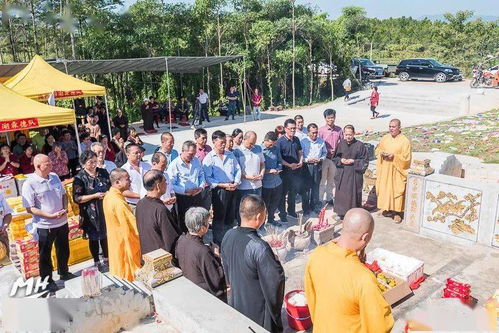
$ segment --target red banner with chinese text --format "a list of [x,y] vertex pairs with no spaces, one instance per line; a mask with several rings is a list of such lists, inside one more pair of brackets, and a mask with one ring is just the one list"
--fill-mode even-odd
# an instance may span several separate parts
[[83,95],[83,91],[81,90],[74,90],[70,91],[54,91],[54,94],[55,98],[74,97]]
[[35,128],[39,127],[39,123],[38,118],[22,118],[24,119],[19,119],[7,121],[0,121],[0,132],[4,132],[20,130]]

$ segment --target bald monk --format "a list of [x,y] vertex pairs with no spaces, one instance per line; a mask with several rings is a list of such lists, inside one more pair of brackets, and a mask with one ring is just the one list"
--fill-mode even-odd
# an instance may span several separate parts
[[353,208],[346,213],[343,223],[343,229],[338,240],[316,248],[312,253],[307,264],[305,274],[305,291],[315,333],[347,332],[352,333],[379,333],[390,332],[394,323],[391,308],[387,303],[377,285],[376,278],[372,272],[363,264],[364,250],[372,236],[374,228],[374,221],[370,213],[361,208]]
[[105,196],[103,202],[108,238],[109,272],[114,276],[131,281],[135,279],[134,274],[137,269],[140,268],[141,252],[136,220],[129,205],[124,199],[123,192],[130,188],[130,178],[125,169],[117,168],[112,171],[110,175],[111,187]]
[[389,124],[389,133],[383,136],[379,144],[376,149],[377,167],[376,171],[377,177],[376,181],[377,203],[377,207],[382,211],[382,215],[388,217],[392,217],[396,223],[400,223],[403,217],[405,193],[408,172],[411,162],[411,144],[407,137],[401,133],[401,123],[399,119],[392,119]]

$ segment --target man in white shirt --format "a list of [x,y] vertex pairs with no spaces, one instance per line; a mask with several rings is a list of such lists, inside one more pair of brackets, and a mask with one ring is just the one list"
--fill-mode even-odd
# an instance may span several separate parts
[[130,177],[131,184],[129,189],[124,191],[123,194],[127,202],[133,206],[135,206],[140,198],[140,194],[145,191],[143,184],[143,177],[145,173],[151,169],[151,165],[147,163],[141,161],[141,150],[139,146],[135,144],[129,144],[126,148],[127,163],[126,163],[121,167],[127,171]]
[[[174,213],[173,205],[176,201],[176,197],[167,173],[166,172],[168,162],[164,154],[160,152],[157,152],[152,155],[151,162],[152,166],[151,170],[156,170],[162,172],[165,178],[166,184],[167,184],[166,191],[160,198],[169,210],[170,212]],[[143,192],[141,192],[141,198],[147,194],[147,190],[143,189]]]
[[294,119],[296,123],[296,130],[295,135],[300,141],[307,137],[307,130],[304,126],[304,118],[300,115],[296,115],[294,118]]
[[67,198],[65,190],[58,176],[52,172],[52,163],[48,156],[41,154],[35,156],[33,163],[36,171],[28,177],[24,183],[22,189],[22,194],[23,204],[26,208],[28,213],[32,214],[34,227],[38,238],[39,256],[39,272],[42,279],[48,278],[49,283],[48,288],[51,292],[58,290],[57,286],[52,278],[53,267],[51,258],[52,246],[55,242],[58,271],[61,280],[67,280],[76,277],[68,271],[68,262],[70,251],[69,246],[68,235],[69,231],[67,219]]
[[110,174],[112,170],[116,169],[117,167],[115,163],[111,161],[105,160],[105,149],[101,142],[95,142],[93,143],[92,143],[90,148],[97,156],[97,167],[100,168],[106,169],[106,171]]
[[241,183],[238,188],[237,195],[236,212],[236,216],[239,222],[240,218],[238,212],[240,203],[243,197],[250,194],[262,195],[262,181],[265,171],[265,159],[262,148],[256,144],[257,136],[254,131],[249,131],[244,134],[242,143],[235,155],[241,167]]
[[301,140],[301,145],[303,150],[306,180],[307,188],[305,197],[302,201],[304,215],[308,215],[312,210],[319,211],[321,208],[319,198],[319,189],[322,172],[322,163],[327,155],[327,150],[325,142],[322,138],[318,138],[318,127],[315,123],[311,123],[307,127],[308,136]]
[[209,122],[210,122],[208,112],[208,101],[209,97],[208,94],[205,93],[203,89],[199,89],[199,94],[197,98],[199,100],[201,107],[201,122],[205,120]]

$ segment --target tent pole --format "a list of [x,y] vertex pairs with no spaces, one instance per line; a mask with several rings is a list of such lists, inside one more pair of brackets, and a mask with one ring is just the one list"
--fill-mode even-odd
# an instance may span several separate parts
[[242,101],[243,101],[243,121],[245,124],[246,120],[246,84],[245,65],[245,56],[243,56],[243,90],[242,88],[243,97]]
[[78,151],[78,156],[80,156],[82,152],[81,153],[81,148],[79,135],[78,128],[78,123],[76,120],[75,127],[76,139]]
[[111,125],[109,113],[108,108],[107,93],[105,96],[104,94],[106,110],[108,126],[109,131],[108,135],[108,140],[111,140],[112,137],[111,132]]
[[167,98],[168,102],[169,120],[169,128],[170,134],[172,131],[172,105],[170,97],[170,87],[169,76],[168,59],[169,58],[165,57],[165,61],[167,80]]

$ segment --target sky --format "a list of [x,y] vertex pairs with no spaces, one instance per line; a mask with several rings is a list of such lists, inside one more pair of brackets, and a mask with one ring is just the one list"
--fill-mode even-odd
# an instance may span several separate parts
[[[369,17],[385,18],[392,17],[410,16],[417,18],[427,15],[439,15],[448,12],[454,13],[459,10],[473,10],[476,15],[484,15],[499,16],[499,11],[498,0],[397,0],[297,0],[298,3],[307,4],[318,7],[320,12],[327,12],[333,19],[339,16],[343,7],[354,5],[365,8]],[[124,0],[126,7],[133,3],[137,0]],[[179,0],[164,0],[169,3],[179,2]],[[182,2],[193,3],[195,0],[181,0]]]

